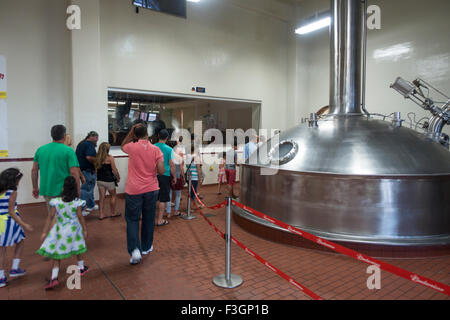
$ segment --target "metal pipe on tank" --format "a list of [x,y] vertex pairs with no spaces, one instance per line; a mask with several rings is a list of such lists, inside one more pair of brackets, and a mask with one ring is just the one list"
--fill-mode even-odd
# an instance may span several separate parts
[[335,115],[362,115],[361,106],[361,84],[362,32],[361,28],[363,16],[362,11],[362,5],[360,0],[331,0],[332,15],[331,28],[331,63],[330,82],[331,86],[330,91],[330,114]]
[[367,0],[362,0],[364,1],[363,20],[363,53],[362,60],[363,58],[362,75],[362,109],[365,114],[370,118],[370,114],[367,110],[366,101],[367,79],[367,13],[368,7]]

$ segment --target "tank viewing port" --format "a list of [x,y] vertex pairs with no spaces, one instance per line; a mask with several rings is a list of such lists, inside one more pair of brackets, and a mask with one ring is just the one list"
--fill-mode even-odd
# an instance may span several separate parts
[[285,164],[289,162],[297,155],[298,151],[298,145],[295,141],[291,140],[284,140],[279,143],[272,148],[269,153],[269,159],[272,164],[277,164],[281,165]]

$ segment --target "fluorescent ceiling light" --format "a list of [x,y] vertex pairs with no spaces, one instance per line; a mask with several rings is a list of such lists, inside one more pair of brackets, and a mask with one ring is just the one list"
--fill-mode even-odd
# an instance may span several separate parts
[[331,17],[327,17],[327,18],[322,19],[306,25],[295,30],[297,31],[294,31],[298,34],[302,35],[321,29],[327,27],[331,24]]
[[123,105],[126,103],[124,102],[110,101],[108,101],[109,104],[114,105]]
[[187,0],[187,2],[192,2],[197,3],[201,1],[199,0]]

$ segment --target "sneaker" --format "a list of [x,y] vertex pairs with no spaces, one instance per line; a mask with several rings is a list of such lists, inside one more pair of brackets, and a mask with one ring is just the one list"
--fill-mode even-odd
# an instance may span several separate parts
[[58,284],[58,280],[57,278],[52,280],[51,280],[46,284],[44,288],[46,289],[44,290],[48,290],[53,289],[58,286],[59,282]]
[[10,270],[10,276],[11,278],[15,278],[23,276],[26,274],[26,270],[23,270],[19,268],[19,269],[14,270]]
[[0,279],[0,288],[7,286],[7,279],[6,277],[2,279]]
[[147,251],[143,251],[142,253],[143,255],[147,255],[153,251],[153,244],[150,249]]
[[134,265],[139,264],[142,258],[141,254],[139,250],[140,249],[135,249],[132,253],[131,259],[130,260],[130,264]]
[[86,208],[85,210],[89,212],[99,210],[99,206],[97,205],[96,205],[92,208]]
[[80,269],[80,276],[84,276],[85,274],[89,272],[89,270],[88,266],[84,266],[84,269]]

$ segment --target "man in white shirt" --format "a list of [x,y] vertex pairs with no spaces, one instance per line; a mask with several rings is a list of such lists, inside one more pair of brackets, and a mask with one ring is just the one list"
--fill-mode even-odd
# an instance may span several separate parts
[[244,160],[247,161],[250,157],[257,149],[258,148],[257,141],[257,136],[253,134],[250,136],[250,140],[244,147]]

